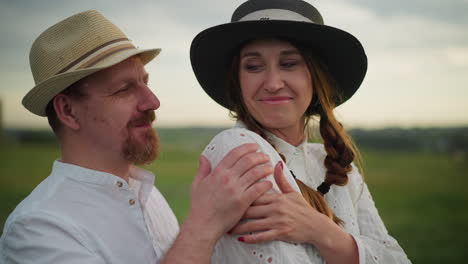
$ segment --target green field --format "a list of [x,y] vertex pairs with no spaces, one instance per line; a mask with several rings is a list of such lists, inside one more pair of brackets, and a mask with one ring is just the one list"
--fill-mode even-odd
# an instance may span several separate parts
[[[365,176],[381,215],[390,232],[399,242],[414,263],[465,263],[468,256],[467,244],[468,216],[468,193],[466,189],[468,185],[467,171],[468,167],[467,157],[455,157],[451,155],[417,152],[405,152],[363,151]],[[52,162],[59,155],[56,144],[18,144],[4,142],[0,147],[0,226],[2,226],[8,215],[23,198],[44,178],[49,174]],[[187,213],[190,183],[197,166],[197,157],[211,135],[206,135],[194,138],[167,134],[161,135],[162,145],[160,159],[147,168],[156,173],[156,184],[165,196],[181,222]]]

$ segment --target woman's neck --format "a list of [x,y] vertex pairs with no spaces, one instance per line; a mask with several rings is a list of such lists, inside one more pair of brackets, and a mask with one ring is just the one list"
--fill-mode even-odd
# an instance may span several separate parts
[[305,130],[304,125],[299,125],[291,127],[283,128],[267,128],[268,131],[278,137],[292,145],[297,147],[298,146],[304,142],[305,138]]

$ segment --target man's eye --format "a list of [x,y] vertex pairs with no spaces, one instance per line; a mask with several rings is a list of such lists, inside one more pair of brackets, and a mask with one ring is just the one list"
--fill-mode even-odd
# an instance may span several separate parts
[[129,87],[127,86],[123,88],[118,90],[117,91],[113,93],[113,95],[117,95],[125,92],[129,90]]

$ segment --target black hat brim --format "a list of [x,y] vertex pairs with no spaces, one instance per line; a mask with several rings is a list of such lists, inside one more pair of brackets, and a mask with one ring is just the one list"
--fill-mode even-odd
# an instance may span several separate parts
[[336,107],[352,97],[361,84],[367,71],[367,57],[361,43],[352,35],[342,30],[329,26],[305,22],[274,20],[266,21],[246,21],[223,24],[209,28],[199,33],[192,42],[190,53],[192,67],[196,77],[202,87],[211,98],[221,105],[229,109],[233,109],[227,97],[227,74],[231,66],[233,55],[243,43],[250,40],[273,37],[288,39],[300,42],[312,51],[326,66],[335,83],[336,94],[339,94],[335,102]]

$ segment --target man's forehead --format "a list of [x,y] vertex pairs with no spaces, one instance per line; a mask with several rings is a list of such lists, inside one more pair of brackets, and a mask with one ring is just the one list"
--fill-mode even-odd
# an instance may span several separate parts
[[140,71],[146,73],[144,66],[140,57],[138,56],[134,56],[132,57],[127,59],[102,71],[104,73],[113,74],[116,72],[124,71],[128,71],[130,72],[134,70]]
[[99,82],[108,82],[117,81],[123,79],[135,77],[140,78],[147,78],[148,74],[144,68],[144,65],[141,60],[139,56],[134,56],[127,59],[117,64],[110,67],[97,72],[85,78],[83,81],[88,83]]

